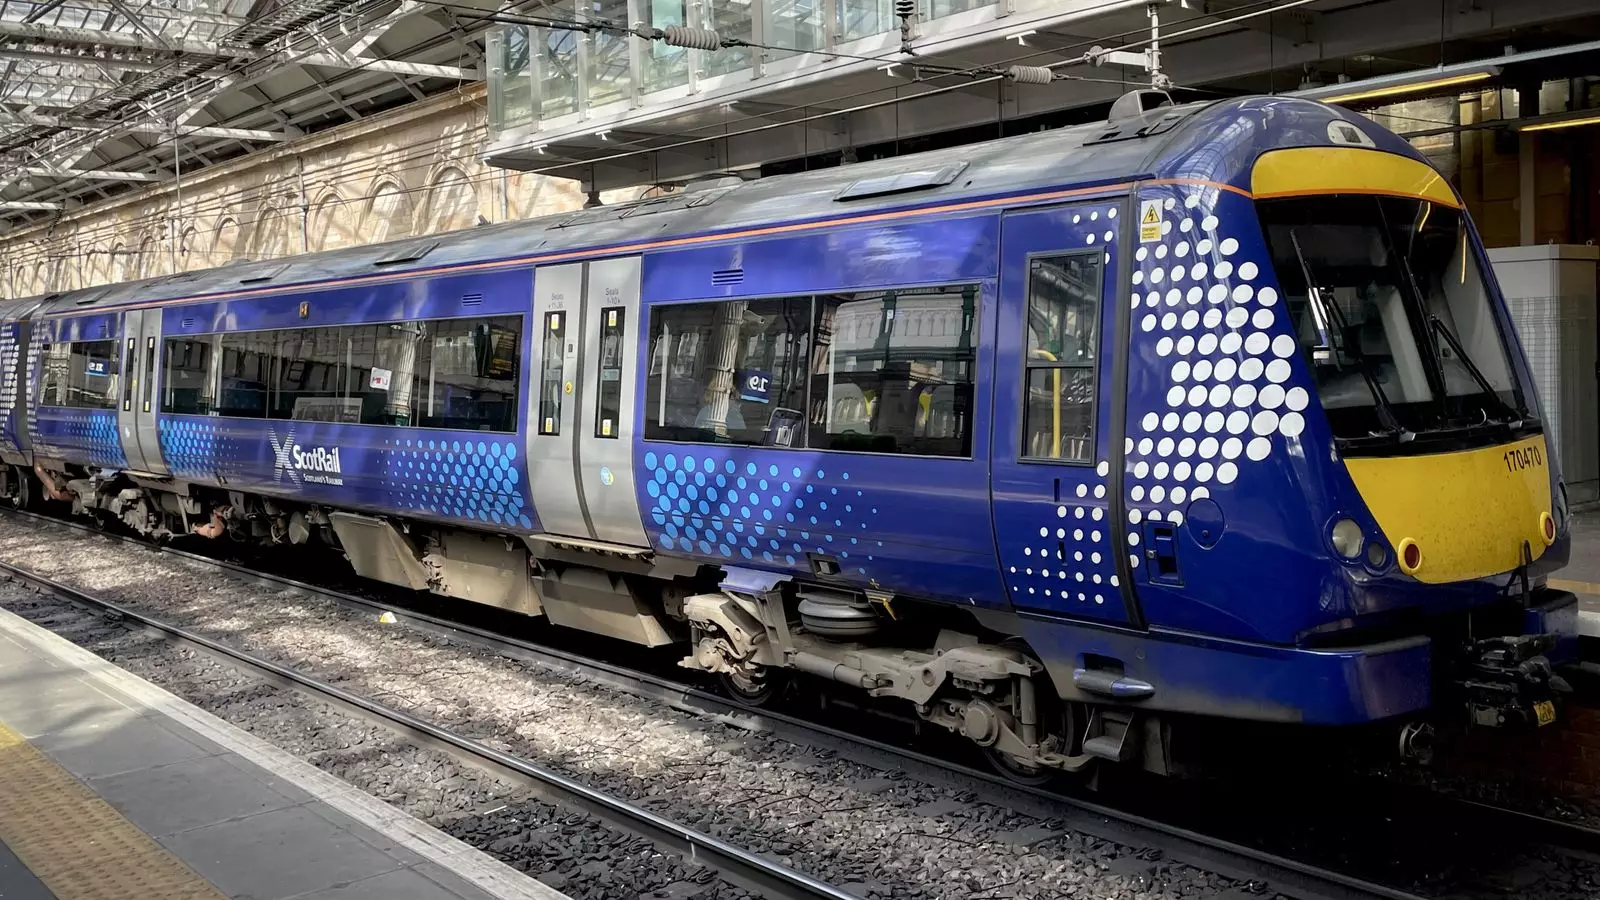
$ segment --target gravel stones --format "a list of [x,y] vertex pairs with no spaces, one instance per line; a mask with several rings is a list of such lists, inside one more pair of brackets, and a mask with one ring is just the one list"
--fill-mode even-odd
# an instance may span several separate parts
[[[408,629],[300,592],[256,587],[191,562],[51,526],[0,519],[0,558],[338,685],[545,766],[867,898],[1071,898],[1125,900],[1212,896],[1237,884],[1183,865],[1112,864],[1136,851],[1054,827],[947,787],[907,779],[708,719],[559,672]],[[173,691],[577,897],[691,897],[721,900],[744,894],[703,869],[633,838],[536,802],[427,751],[395,745],[394,739],[289,692],[262,685],[210,661],[113,633],[73,637],[71,614],[30,605],[11,589],[0,592],[0,602],[26,615],[53,619],[63,634]]]

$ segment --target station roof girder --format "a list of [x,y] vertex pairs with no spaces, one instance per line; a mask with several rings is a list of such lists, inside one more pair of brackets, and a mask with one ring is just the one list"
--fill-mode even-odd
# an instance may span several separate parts
[[[579,178],[596,190],[646,183],[678,182],[713,173],[1100,105],[1148,82],[1148,74],[1127,67],[1063,65],[1055,71],[1070,78],[1045,85],[1016,84],[995,76],[951,75],[950,70],[998,69],[1016,62],[1042,66],[1079,59],[1090,46],[1115,47],[1148,30],[1144,4],[1078,0],[1023,14],[998,4],[984,17],[974,10],[961,30],[926,29],[913,57],[897,54],[899,35],[886,36],[875,49],[858,42],[817,53],[811,66],[780,68],[769,65],[758,77],[653,104],[645,93],[636,107],[553,119],[503,131],[485,150],[485,161],[515,169]],[[1592,0],[1485,0],[1443,7],[1434,0],[1276,0],[1187,0],[1162,5],[1161,67],[1178,85],[1217,94],[1295,90],[1303,81],[1354,79],[1502,53],[1507,45],[1559,41],[1562,28],[1600,33],[1600,14]]]

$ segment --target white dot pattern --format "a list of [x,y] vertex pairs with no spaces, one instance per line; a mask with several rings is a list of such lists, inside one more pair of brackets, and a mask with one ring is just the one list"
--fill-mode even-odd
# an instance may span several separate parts
[[[1147,370],[1165,376],[1145,390],[1130,385],[1129,414],[1133,443],[1126,455],[1129,550],[1142,546],[1141,522],[1183,523],[1190,503],[1207,499],[1224,505],[1236,482],[1247,481],[1252,468],[1281,453],[1304,433],[1311,392],[1294,382],[1303,381],[1304,364],[1288,321],[1275,313],[1280,297],[1266,259],[1248,258],[1261,250],[1259,237],[1240,238],[1258,229],[1242,205],[1235,221],[1229,222],[1228,202],[1208,188],[1182,188],[1187,196],[1167,198],[1165,220],[1177,225],[1158,245],[1141,247],[1133,283],[1181,283],[1195,314],[1146,316],[1141,330],[1133,333],[1133,359],[1160,360]],[[1169,256],[1186,264],[1176,267],[1156,262]],[[1130,552],[1130,562],[1139,565],[1141,552]]]

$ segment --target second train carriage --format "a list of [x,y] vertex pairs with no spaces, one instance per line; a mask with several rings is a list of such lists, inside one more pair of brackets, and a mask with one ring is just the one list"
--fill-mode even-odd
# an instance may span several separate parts
[[1027,778],[1108,758],[1165,768],[1172,715],[1313,725],[1413,724],[1440,708],[1484,726],[1550,722],[1562,683],[1551,667],[1573,652],[1576,600],[1543,584],[1568,554],[1568,511],[1525,359],[1460,198],[1405,142],[1363,119],[1316,102],[1259,98],[1173,108],[1134,93],[1103,123],[454,234],[14,301],[0,326],[0,448],[14,498],[43,494],[154,535],[191,532],[279,543],[335,542],[366,577],[510,608],[646,645],[687,642],[687,666],[719,673],[738,696],[760,701],[778,673],[797,670],[912,702],[920,715],[977,741],[1012,775]]

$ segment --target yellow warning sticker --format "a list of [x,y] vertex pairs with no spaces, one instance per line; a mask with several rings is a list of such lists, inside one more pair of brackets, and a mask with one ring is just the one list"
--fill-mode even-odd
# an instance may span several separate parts
[[1162,217],[1161,202],[1157,200],[1141,201],[1139,225],[1141,243],[1154,242],[1159,241],[1162,236]]

